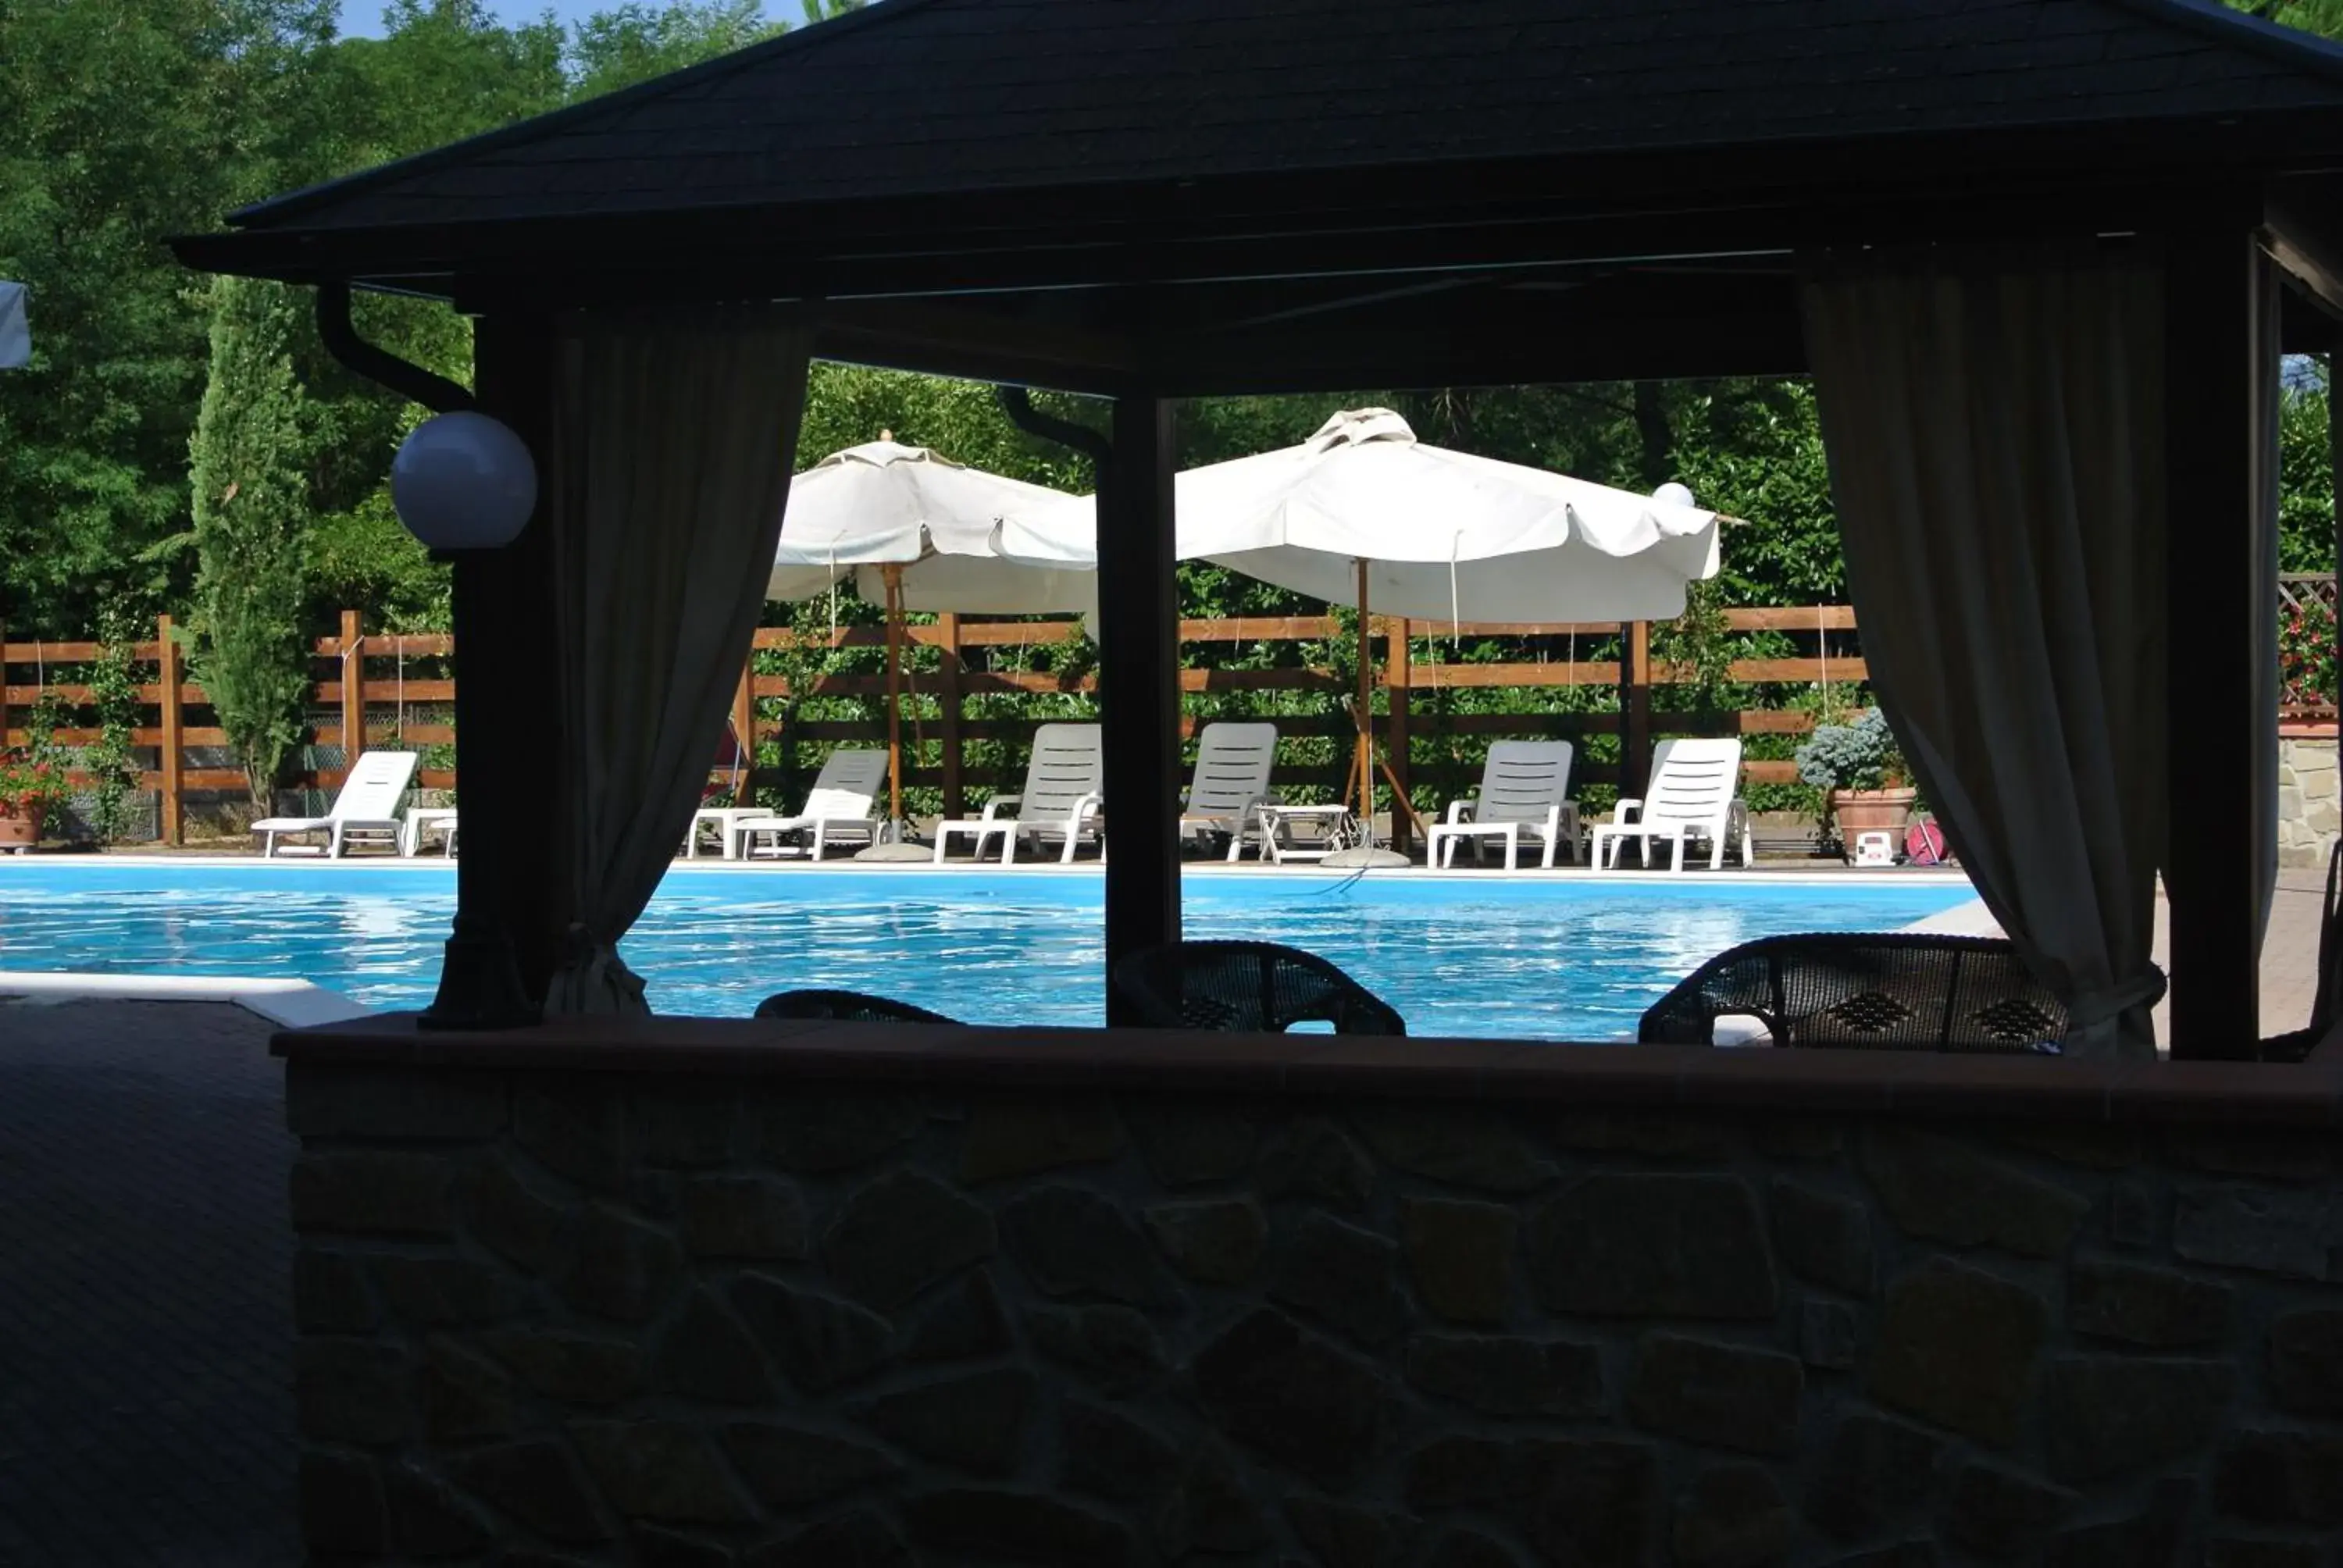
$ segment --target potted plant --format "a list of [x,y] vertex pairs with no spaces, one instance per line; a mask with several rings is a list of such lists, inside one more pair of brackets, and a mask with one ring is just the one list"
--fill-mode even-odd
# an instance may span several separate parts
[[1882,711],[1873,708],[1857,716],[1850,724],[1819,724],[1809,741],[1795,752],[1801,779],[1825,791],[1827,815],[1835,823],[1844,850],[1850,853],[1860,833],[1882,830],[1901,837],[1918,791],[1906,783],[1905,761]]
[[0,849],[19,849],[38,842],[48,821],[70,799],[70,787],[63,770],[49,760],[35,760],[21,750],[0,752]]

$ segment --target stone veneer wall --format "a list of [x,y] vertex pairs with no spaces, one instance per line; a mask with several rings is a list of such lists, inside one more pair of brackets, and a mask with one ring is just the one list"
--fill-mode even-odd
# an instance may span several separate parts
[[2333,1135],[1529,1110],[1503,1114],[1401,1101],[851,1090],[755,1079],[367,1068],[292,1063],[302,1521],[315,1561],[863,1568],[882,1564],[1248,1563],[1353,1568],[2040,1563],[2051,1568],[2334,1568],[2343,1514],[2343,1199]]
[[2324,736],[2282,736],[2280,740],[2278,832],[2279,863],[2286,867],[2325,867],[2343,829],[2343,788],[2338,788],[2338,743],[2331,730]]

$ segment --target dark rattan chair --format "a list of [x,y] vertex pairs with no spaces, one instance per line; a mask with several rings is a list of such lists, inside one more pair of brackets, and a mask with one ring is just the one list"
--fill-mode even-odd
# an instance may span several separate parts
[[2064,1007],[2029,971],[2007,940],[1919,933],[1781,935],[1744,944],[1710,960],[1644,1014],[1638,1031],[1642,1043],[1710,1045],[1719,1017],[1755,1016],[1778,1047],[2055,1053],[2067,1028]]
[[2338,1003],[2343,1000],[2343,843],[2338,843],[2331,853],[2320,918],[2317,982],[2310,1019],[2304,1028],[2262,1040],[2258,1055],[2263,1061],[2299,1063],[2324,1042],[2336,1025]]
[[1113,968],[1112,984],[1149,1027],[1237,1031],[1282,1031],[1305,1020],[1329,1022],[1338,1034],[1404,1035],[1404,1021],[1395,1010],[1329,961],[1310,953],[1273,944],[1239,941],[1201,941],[1166,944],[1129,955]]
[[953,1024],[959,1021],[919,1007],[884,998],[842,990],[799,990],[779,993],[764,1000],[753,1014],[758,1019],[828,1020]]

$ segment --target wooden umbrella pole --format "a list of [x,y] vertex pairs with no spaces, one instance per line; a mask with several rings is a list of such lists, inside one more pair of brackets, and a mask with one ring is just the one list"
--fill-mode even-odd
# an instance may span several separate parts
[[881,568],[886,591],[886,668],[888,699],[890,815],[890,835],[902,820],[900,778],[900,645],[902,628],[900,566],[890,563]]
[[1371,644],[1369,638],[1369,599],[1368,562],[1363,558],[1356,561],[1358,589],[1358,682],[1356,737],[1353,767],[1359,788],[1361,831],[1372,838],[1373,769],[1369,729],[1371,722]]

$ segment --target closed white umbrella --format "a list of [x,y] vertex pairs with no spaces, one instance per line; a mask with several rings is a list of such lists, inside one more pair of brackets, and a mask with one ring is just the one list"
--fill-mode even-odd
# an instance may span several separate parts
[[904,611],[1006,614],[1096,613],[1094,524],[1060,491],[959,464],[932,451],[884,438],[828,456],[793,479],[767,597],[794,602],[833,591],[842,578],[851,577],[864,598],[882,600],[887,617],[890,821],[901,821],[900,718],[900,643]]
[[26,288],[22,283],[0,281],[0,369],[18,368],[30,362],[31,344],[25,306]]

